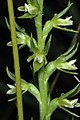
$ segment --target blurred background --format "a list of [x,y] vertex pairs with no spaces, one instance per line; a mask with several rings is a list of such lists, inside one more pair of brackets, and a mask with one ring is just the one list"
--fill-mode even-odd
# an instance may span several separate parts
[[[8,102],[8,99],[12,98],[12,96],[6,95],[6,91],[8,90],[7,84],[13,84],[13,83],[8,77],[6,73],[6,66],[8,66],[10,71],[14,72],[13,65],[13,61],[12,48],[7,46],[6,44],[11,40],[10,33],[10,32],[7,27],[5,21],[5,17],[9,18],[8,17],[7,0],[0,0],[0,120],[17,120],[17,116],[16,103],[15,101],[11,102]],[[69,47],[74,36],[74,34],[72,33],[67,32],[58,30],[57,29],[53,29],[50,33],[53,35],[52,40],[51,47],[48,56],[47,55],[48,61],[50,61],[56,59],[60,54],[65,52]],[[55,86],[51,88],[51,97],[54,98],[60,96],[60,94],[64,92],[64,93],[71,89],[76,85],[77,85],[77,81],[75,79],[73,75],[66,74],[58,71],[57,71],[50,77],[49,84],[51,86],[54,80]],[[59,13],[62,10],[67,6],[68,0],[44,0],[43,22],[43,24],[48,20],[52,18],[55,13]],[[38,104],[34,97],[30,94],[28,92],[23,95],[24,119],[25,120],[31,120],[31,117],[33,117],[33,120],[39,120]],[[19,50],[20,60],[21,73],[21,77],[25,79],[25,80],[29,82],[33,82],[36,86],[37,84],[37,83],[33,78],[32,72],[30,68],[30,63],[27,63],[27,58],[30,53],[29,49],[25,47],[24,49]],[[26,0],[13,0],[14,4],[14,9],[16,21],[21,27],[25,27],[26,31],[26,32],[30,34],[32,32],[35,38],[35,30],[34,21],[29,19],[25,20],[16,19],[20,14],[18,10],[17,9],[19,6],[24,5],[24,4]],[[63,17],[64,18],[67,16],[73,16],[73,20],[74,25],[69,28],[76,30],[80,22],[80,1],[78,0],[71,0],[73,1],[70,1],[74,3],[70,9]],[[52,116],[51,120],[72,120],[71,115],[70,115],[61,109],[57,109]],[[74,55],[73,59],[77,59],[76,66],[78,66],[78,68],[77,72],[80,73],[80,46],[76,54],[77,55]],[[80,109],[71,110],[79,115],[80,115]],[[80,35],[78,35],[77,40],[78,41],[80,42]],[[79,98],[79,102],[80,100],[80,94],[79,94],[75,97]],[[76,118],[73,119],[76,120],[80,120],[80,119]],[[79,80],[80,79],[80,75],[78,75]]]

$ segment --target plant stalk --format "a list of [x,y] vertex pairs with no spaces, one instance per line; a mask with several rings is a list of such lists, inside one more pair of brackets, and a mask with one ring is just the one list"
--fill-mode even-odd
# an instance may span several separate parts
[[40,120],[50,120],[50,117],[52,116],[47,117],[48,106],[50,101],[50,96],[48,94],[48,80],[52,73],[56,70],[55,66],[53,62],[50,62],[46,67],[45,69],[44,67],[42,68],[41,69],[38,73],[39,87],[40,92],[41,102],[39,105],[40,113]]
[[18,116],[18,120],[23,120],[23,112],[22,97],[21,88],[20,75],[20,71],[19,58],[17,45],[16,36],[15,21],[14,15],[13,2],[12,0],[7,0],[8,6],[9,17],[10,23],[11,34],[12,42],[13,55],[14,63],[15,74],[16,82],[16,89],[17,103]]
[[48,92],[47,83],[44,81],[46,80],[40,79],[39,80],[39,86],[41,99],[41,102],[39,106],[40,112],[40,120],[45,120],[43,119],[47,120],[45,119],[46,113],[46,112],[48,101],[48,97],[47,93],[48,95],[47,90]]
[[44,0],[40,0],[39,3],[40,9],[38,14],[35,18],[35,23],[37,34],[38,44],[38,48],[42,51],[44,48],[43,39],[42,26],[42,16],[43,8],[43,4]]

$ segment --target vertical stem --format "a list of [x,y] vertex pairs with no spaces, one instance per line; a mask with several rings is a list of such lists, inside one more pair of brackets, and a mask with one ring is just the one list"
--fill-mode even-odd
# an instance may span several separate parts
[[37,34],[38,43],[38,47],[41,51],[44,47],[42,41],[43,41],[42,30],[42,16],[40,12],[39,11],[39,15],[35,18],[35,22]]
[[23,112],[22,99],[21,88],[20,77],[20,73],[19,58],[18,51],[16,37],[15,21],[14,15],[13,4],[12,0],[7,0],[8,5],[9,17],[10,21],[11,35],[13,48],[13,52],[14,64],[15,72],[16,84],[16,88],[17,102],[18,116],[18,120],[23,120]]
[[54,62],[52,62],[48,63],[48,64],[45,69],[43,66],[43,69],[42,67],[38,73],[39,87],[40,92],[41,102],[39,106],[40,112],[40,120],[50,120],[50,117],[52,116],[46,117],[48,109],[47,108],[49,104],[49,100],[50,96],[48,94],[48,80],[51,75],[56,69],[55,64],[54,66]]
[[[47,92],[48,90],[47,85],[47,81],[46,83],[44,79],[46,79],[42,77],[44,77],[44,72],[45,71],[41,70],[41,74],[39,70],[38,74],[39,72],[38,77],[39,87],[41,99],[41,103],[39,104],[40,116],[40,120],[44,120],[45,119],[47,104],[48,103],[47,96]],[[43,45],[45,45],[43,41],[43,37],[42,24],[42,19],[43,5],[43,1],[45,0],[39,0],[38,3],[39,1],[40,10],[38,14],[35,18],[35,23],[37,34],[38,43],[38,47],[40,50],[41,52],[43,50],[45,46]]]
[[39,86],[41,99],[41,104],[39,105],[40,113],[40,120],[45,120],[43,119],[47,120],[45,119],[46,115],[46,111],[48,103],[48,99],[47,92],[48,91],[47,84],[45,81],[46,80],[40,79],[39,82]]
[[42,19],[43,5],[43,1],[45,0],[39,0],[39,3],[40,9],[38,14],[35,18],[35,24],[37,33],[38,45],[39,49],[42,50],[44,49],[43,39],[42,26]]
[[47,83],[48,83],[45,79],[47,78],[43,75],[45,74],[43,68],[39,71],[38,77],[39,83],[39,87],[41,99],[41,102],[39,106],[40,112],[40,120],[45,120],[43,119],[47,120],[45,119],[46,113],[46,111],[48,103],[48,95],[47,91],[48,93],[48,88]]

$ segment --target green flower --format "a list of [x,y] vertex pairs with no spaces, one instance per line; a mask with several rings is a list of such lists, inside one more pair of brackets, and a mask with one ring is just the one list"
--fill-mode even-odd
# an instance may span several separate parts
[[[27,45],[30,49],[30,41],[31,37],[27,34],[24,28],[22,28],[15,22],[16,31],[17,45],[19,45],[19,49],[20,49]],[[6,17],[5,20],[5,21],[8,28],[10,31],[10,26],[8,21]],[[7,43],[7,46],[12,46],[12,41],[11,41]]]
[[68,107],[69,108],[80,107],[80,104],[78,104],[78,99],[71,100],[65,99],[61,99],[63,100],[59,100],[58,104],[59,102],[59,107]]
[[63,72],[70,74],[79,74],[76,72],[75,71],[77,68],[75,65],[76,60],[70,60],[70,61],[68,60],[72,58],[70,57],[74,57],[73,56],[76,52],[78,48],[79,44],[78,42],[77,44],[75,40],[74,43],[73,41],[70,47],[67,52],[66,52],[62,54],[56,59],[55,60],[50,62],[46,65],[43,67],[44,68],[40,70],[39,75],[39,79],[43,79],[44,77],[45,82],[46,80],[46,83],[49,78],[53,73],[56,69],[57,69]]
[[[21,90],[23,95],[25,92],[28,91],[29,87],[28,83],[25,80],[21,79]],[[8,87],[9,87],[9,89],[6,94],[9,94],[9,95],[15,94],[16,93],[16,84],[12,85],[11,84],[7,84]],[[7,74],[11,77],[12,80],[15,80],[14,74],[10,73]],[[12,101],[16,99],[16,97],[13,98],[7,101]],[[11,75],[13,75],[11,76]],[[8,71],[9,72],[9,71]],[[10,74],[10,75],[9,74]]]
[[64,19],[61,17],[69,10],[73,3],[70,3],[70,1],[68,2],[68,6],[63,10],[59,13],[58,14],[54,14],[53,18],[52,19],[47,21],[44,26],[43,29],[43,37],[44,41],[45,41],[49,33],[52,29],[52,28],[56,28],[62,30],[70,32],[79,32],[71,29],[66,28],[66,26],[68,26],[73,25],[73,21],[71,20],[72,16],[67,17]]
[[29,45],[31,45],[30,49],[33,53],[33,55],[29,56],[27,60],[29,63],[32,59],[33,61],[33,68],[34,72],[37,72],[42,66],[47,64],[47,61],[46,56],[48,53],[50,48],[51,40],[51,34],[49,38],[49,39],[44,49],[41,51],[40,50],[38,47],[37,43],[33,38],[32,36],[31,39],[31,44]]
[[[70,111],[70,109],[77,107],[80,107],[80,103],[78,103],[78,99],[72,99],[74,100],[69,99],[77,95],[80,91],[80,84],[77,84],[74,88],[66,93],[62,93],[60,97],[58,98],[56,98],[50,101],[47,112],[47,117],[46,115],[47,119],[58,107],[62,109],[67,112],[73,116],[78,117],[80,117],[80,116]],[[68,109],[69,107],[69,111]]]
[[25,12],[25,14],[17,18],[32,18],[36,16],[37,14],[38,16],[39,10],[39,5],[37,0],[27,0],[28,4],[25,3],[24,6],[22,6],[18,7],[18,10],[24,12]]
[[[61,108],[72,115],[78,117],[80,117],[80,116],[72,112],[67,109],[68,108],[80,107],[80,103],[78,103],[78,98],[76,99],[70,100],[67,98],[71,98],[77,95],[80,91],[80,83],[78,83],[74,88],[66,93],[62,93],[60,97],[58,99],[58,103],[60,108]],[[76,78],[77,78],[77,77],[76,76]]]
[[[58,16],[56,13],[51,21],[52,26],[55,28],[66,31],[73,32],[79,32],[71,29],[64,28],[64,26],[68,26],[73,25],[73,21],[71,20],[72,16],[67,17],[64,19],[56,17]],[[63,26],[63,27],[62,28],[62,26]]]
[[80,117],[80,116],[74,113],[67,109],[65,108],[69,108],[80,107],[80,103],[78,103],[78,99],[70,100],[69,100],[65,98],[65,99],[60,100],[62,99],[58,99],[58,103],[60,108],[61,108],[72,115],[76,117]]
[[[76,60],[70,60],[72,61],[60,63],[56,65],[56,68],[61,71],[68,73],[69,72],[70,73],[70,71],[75,71],[73,70],[79,69],[75,66],[74,62],[75,64]],[[74,74],[74,72],[71,72],[72,73]],[[75,74],[77,74],[76,72]]]
[[36,8],[37,9],[34,5],[28,4],[25,3],[24,6],[22,6],[18,7],[19,12],[20,11],[29,12],[29,14],[37,14]]
[[7,92],[7,94],[12,94],[16,93],[16,87],[17,86],[8,84],[6,85],[10,88]]
[[68,73],[73,74],[77,74],[77,73],[73,71],[77,69],[79,69],[75,66],[74,62],[75,64],[76,60],[77,59],[68,61],[75,53],[77,51],[79,44],[78,42],[76,46],[76,43],[73,43],[73,44],[69,49],[68,51],[58,57],[54,62],[55,65],[58,70]]
[[33,62],[33,68],[34,72],[37,72],[43,65],[47,64],[46,55],[43,53],[36,53],[34,54],[27,59],[28,63],[29,62],[33,59],[34,59]]
[[[17,45],[19,45],[19,49],[20,49],[27,45],[30,49],[30,36],[28,34],[20,32],[21,31],[16,31],[17,39]],[[7,46],[12,46],[12,41],[11,41],[7,43]]]
[[[23,94],[28,91],[29,92],[37,99],[40,104],[41,102],[40,93],[38,89],[31,83],[27,83],[25,80],[21,78],[21,88],[22,94]],[[16,93],[16,84],[12,85],[8,84],[6,85],[10,88],[9,89],[7,92],[8,95],[11,95]],[[8,77],[15,82],[15,75],[9,71],[8,67],[7,66],[6,70]],[[12,101],[16,99],[16,97],[12,97],[14,98],[8,100],[8,101]]]
[[[53,20],[51,21],[54,21],[53,24],[54,22],[53,26],[57,26],[55,25],[60,26],[66,26],[73,25],[73,21],[71,20],[72,16],[68,17],[65,18],[67,19],[64,19],[60,18],[55,21],[53,17]],[[57,16],[56,13],[55,16]]]

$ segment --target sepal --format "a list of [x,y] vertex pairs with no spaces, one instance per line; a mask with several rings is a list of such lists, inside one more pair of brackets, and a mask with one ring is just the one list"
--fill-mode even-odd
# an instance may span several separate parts
[[[38,71],[44,64],[43,58],[41,61],[43,62],[39,62],[40,60],[39,61],[37,60],[35,61],[34,59],[33,63],[33,67],[34,73]],[[39,57],[39,59],[40,59],[40,58]]]
[[52,35],[50,35],[49,40],[47,42],[46,47],[45,45],[44,51],[45,55],[47,55],[49,51],[50,48]]
[[8,90],[6,94],[10,94],[9,95],[17,93],[16,92],[16,87],[13,85],[7,84],[7,86],[11,89]]
[[27,61],[29,62],[33,59],[34,59],[33,62],[33,71],[36,72],[44,65],[48,63],[47,62],[45,54],[43,52],[41,53],[35,53],[29,57],[28,57]]
[[36,40],[32,37],[32,33],[31,35],[30,46],[30,50],[34,53],[39,52],[38,46]]
[[34,59],[33,62],[33,68],[34,72],[37,72],[43,65],[47,64],[46,55],[48,54],[50,47],[51,41],[51,37],[53,36],[50,35],[49,39],[44,49],[44,51],[43,49],[40,53],[40,49],[39,51],[38,46],[35,40],[33,40],[32,36],[31,39],[31,50],[34,54],[28,57],[27,61],[29,62],[33,59]]

